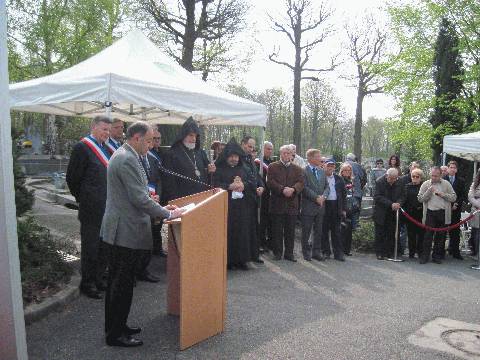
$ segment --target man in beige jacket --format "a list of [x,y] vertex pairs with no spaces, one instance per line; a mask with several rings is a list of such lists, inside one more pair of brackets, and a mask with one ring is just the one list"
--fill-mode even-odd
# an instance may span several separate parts
[[[449,181],[441,179],[441,169],[436,166],[431,168],[430,173],[431,179],[424,182],[420,188],[418,195],[418,200],[423,203],[423,217],[422,222],[431,227],[439,228],[451,223],[451,203],[455,202],[457,197]],[[432,262],[440,264],[445,244],[445,232],[426,231],[423,244],[424,250],[420,260],[420,264],[425,264],[429,259],[432,246],[432,239],[434,244],[432,255]]]

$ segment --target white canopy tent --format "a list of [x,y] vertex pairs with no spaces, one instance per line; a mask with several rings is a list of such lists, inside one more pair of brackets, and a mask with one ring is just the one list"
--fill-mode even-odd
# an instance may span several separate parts
[[94,56],[70,68],[48,76],[10,85],[10,106],[14,110],[45,113],[66,116],[77,116],[92,117],[111,112],[111,116],[127,121],[145,120],[150,122],[168,124],[182,124],[190,115],[202,125],[240,125],[265,127],[267,115],[265,106],[233,95],[218,89],[191,74],[166,55],[139,30],[133,30],[124,37]]
[[443,143],[443,152],[451,155],[469,160],[474,161],[474,178],[477,171],[477,162],[480,161],[480,132],[475,132],[473,133],[462,134],[456,135],[450,135],[444,136]]
[[456,135],[450,135],[444,136],[443,143],[443,152],[458,157],[477,162],[480,161],[480,132],[475,132],[473,133],[464,134]]

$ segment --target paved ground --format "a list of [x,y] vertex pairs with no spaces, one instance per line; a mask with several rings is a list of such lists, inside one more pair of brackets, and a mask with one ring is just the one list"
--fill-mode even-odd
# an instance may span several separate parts
[[[275,262],[266,257],[266,264],[246,272],[238,271],[228,272],[228,303],[226,332],[182,352],[178,351],[178,320],[166,314],[165,266],[163,259],[155,258],[154,269],[164,280],[158,284],[139,283],[135,290],[130,324],[143,326],[142,337],[146,345],[135,349],[110,348],[105,345],[103,337],[103,301],[96,301],[81,297],[61,313],[55,313],[27,328],[28,347],[30,359],[277,359],[456,359],[452,355],[411,345],[406,339],[424,324],[439,316],[472,323],[480,323],[479,302],[480,296],[479,273],[470,269],[471,260],[461,262],[450,260],[441,265],[430,264],[422,265],[412,261],[397,263],[378,261],[371,255],[356,254],[343,263],[332,260],[324,262]],[[75,211],[53,208],[53,214],[48,215],[51,205],[37,202],[36,209],[43,210],[43,222],[73,232]]]

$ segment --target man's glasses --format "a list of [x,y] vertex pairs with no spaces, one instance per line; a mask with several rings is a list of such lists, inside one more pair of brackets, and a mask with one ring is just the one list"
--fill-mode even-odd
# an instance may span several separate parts
[[415,178],[420,178],[420,176],[418,175],[413,175],[410,177]]
[[153,137],[153,140],[159,140],[162,138],[158,137]]

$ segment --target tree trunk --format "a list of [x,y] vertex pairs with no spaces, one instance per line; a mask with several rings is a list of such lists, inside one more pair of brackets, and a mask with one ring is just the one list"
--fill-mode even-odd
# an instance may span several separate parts
[[301,50],[299,46],[296,46],[296,51],[294,73],[293,102],[293,127],[294,125],[293,134],[293,142],[296,146],[296,150],[297,154],[302,154],[301,133],[301,75],[302,77],[301,68]]
[[358,162],[361,162],[362,154],[362,121],[363,105],[363,101],[365,96],[362,84],[360,83],[358,87],[357,98],[357,102],[355,119],[354,132],[354,153],[356,156]]
[[181,62],[181,66],[191,73],[194,69],[193,64],[194,44],[196,39],[195,18],[195,0],[184,1],[186,12],[186,23],[184,36],[183,41],[182,57]]

